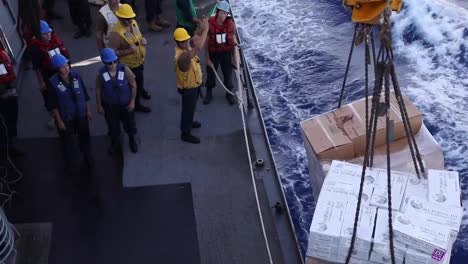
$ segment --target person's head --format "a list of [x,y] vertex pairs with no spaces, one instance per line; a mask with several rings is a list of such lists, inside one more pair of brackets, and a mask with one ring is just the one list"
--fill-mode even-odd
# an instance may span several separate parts
[[182,49],[189,49],[190,44],[189,46],[190,38],[191,38],[186,29],[182,28],[177,28],[174,32],[174,39],[178,47]]
[[115,13],[121,23],[125,26],[129,26],[132,24],[133,20],[136,16],[132,8],[129,4],[121,4]]
[[54,69],[56,69],[60,76],[67,76],[69,73],[69,63],[68,65],[69,60],[67,58],[60,54],[57,54],[52,57],[51,62]]
[[51,37],[51,34],[52,30],[46,21],[42,20],[40,20],[40,26],[41,38],[42,40],[47,42],[50,41]]
[[120,0],[108,0],[109,7],[110,6],[117,6],[120,2]]
[[110,71],[115,71],[117,67],[118,62],[118,58],[113,49],[109,48],[104,48],[101,52],[101,59],[102,61],[106,66],[109,72]]
[[230,12],[230,6],[228,2],[224,1],[219,1],[216,7],[216,15],[218,22],[219,22],[223,23]]

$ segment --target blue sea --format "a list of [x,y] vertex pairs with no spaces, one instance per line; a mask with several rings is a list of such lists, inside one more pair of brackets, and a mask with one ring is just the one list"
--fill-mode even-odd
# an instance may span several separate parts
[[[308,231],[314,211],[315,201],[312,195],[308,173],[307,160],[299,126],[300,121],[336,108],[343,79],[354,26],[350,19],[350,12],[341,6],[342,0],[239,0],[231,1],[243,42],[243,48],[247,59],[274,155],[301,248],[304,254],[307,245]],[[447,169],[459,171],[463,193],[464,208],[468,209],[468,20],[468,0],[405,0],[401,13],[392,15],[393,46],[396,58],[395,62],[400,85],[403,91],[424,113],[424,123],[443,149]],[[361,45],[355,49],[345,93],[345,101],[350,102],[364,96],[364,73],[363,50]],[[453,250],[454,255],[468,255],[468,213],[465,213],[460,233]]]

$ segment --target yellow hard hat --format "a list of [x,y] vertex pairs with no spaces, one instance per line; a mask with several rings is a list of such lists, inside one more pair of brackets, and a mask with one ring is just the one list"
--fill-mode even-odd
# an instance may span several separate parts
[[130,19],[135,17],[136,15],[133,10],[131,6],[128,4],[121,4],[118,9],[115,14],[116,14],[117,17],[125,19]]
[[176,41],[180,42],[185,41],[191,38],[186,29],[182,28],[177,28],[174,32],[174,37],[175,41]]

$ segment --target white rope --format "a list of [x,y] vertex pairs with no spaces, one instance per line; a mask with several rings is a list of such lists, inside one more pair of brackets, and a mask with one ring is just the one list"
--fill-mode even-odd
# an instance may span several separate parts
[[225,86],[223,82],[220,78],[218,74],[217,73],[216,69],[214,67],[212,63],[210,66],[216,77],[219,82],[223,88],[226,92],[232,95],[236,95],[237,94],[231,91],[227,88]]
[[246,146],[250,170],[251,177],[255,196],[259,218],[261,224],[263,235],[268,256],[270,264],[273,264],[273,261],[267,235],[261,210],[255,178],[250,151],[249,142],[247,133],[247,129],[245,119],[243,108],[243,102],[241,90],[240,74],[239,69],[239,55],[238,51],[239,47],[236,46],[235,50],[236,64],[236,74],[238,86],[237,93],[235,93],[226,88],[223,82],[220,78],[213,66],[214,65],[210,65],[217,79],[223,88],[227,92],[232,95],[236,95],[237,97],[239,109],[241,113],[243,129]]

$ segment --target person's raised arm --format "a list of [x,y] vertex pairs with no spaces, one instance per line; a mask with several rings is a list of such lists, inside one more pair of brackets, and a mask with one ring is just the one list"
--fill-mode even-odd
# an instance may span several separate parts
[[208,19],[205,17],[203,17],[200,23],[199,27],[195,33],[194,37],[191,39],[191,43],[190,44],[192,48],[189,52],[190,52],[190,58],[192,58],[198,55],[200,51],[204,46],[207,38],[207,34],[209,29]]
[[208,21],[205,16],[200,22],[200,26],[195,35],[190,41],[189,45],[191,46],[191,49],[181,54],[178,59],[177,63],[180,70],[184,72],[188,71],[190,68],[190,63],[191,59],[198,55],[201,49],[203,49],[207,37],[207,33],[209,28]]

